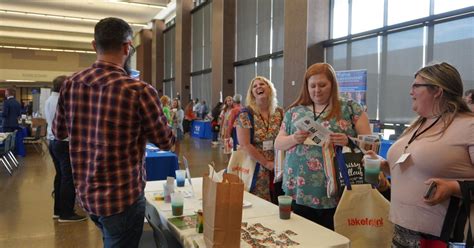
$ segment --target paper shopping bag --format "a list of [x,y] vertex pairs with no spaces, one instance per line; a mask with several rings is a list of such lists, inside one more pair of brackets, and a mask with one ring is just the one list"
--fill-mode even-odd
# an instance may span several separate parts
[[351,247],[356,248],[361,247],[390,247],[393,234],[393,224],[388,220],[390,203],[379,193],[377,189],[373,189],[371,185],[367,184],[361,185],[351,185],[351,191],[346,187],[343,193],[335,213],[334,218],[335,231],[351,240]]
[[244,185],[240,179],[236,176],[231,174],[225,174],[222,182],[216,182],[209,178],[207,173],[203,178],[203,206],[204,228],[204,240],[207,248],[214,247],[240,247],[241,228],[243,201],[243,195]]
[[235,175],[239,177],[243,182],[245,186],[245,190],[250,192],[255,186],[259,168],[256,161],[252,159],[248,153],[240,149],[235,150],[237,151],[233,151],[227,167],[227,173]]

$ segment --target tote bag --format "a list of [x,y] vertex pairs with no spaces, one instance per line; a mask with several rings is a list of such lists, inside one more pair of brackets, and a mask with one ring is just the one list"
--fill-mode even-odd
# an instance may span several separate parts
[[355,248],[361,247],[390,247],[393,233],[393,225],[389,220],[389,215],[390,203],[380,194],[378,190],[373,188],[370,184],[355,185],[351,185],[343,157],[339,156],[337,165],[343,176],[346,188],[342,195],[335,213],[334,218],[335,231],[351,240],[351,246]]

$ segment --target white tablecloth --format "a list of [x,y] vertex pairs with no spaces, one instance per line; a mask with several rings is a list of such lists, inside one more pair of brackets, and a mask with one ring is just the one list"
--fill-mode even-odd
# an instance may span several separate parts
[[[345,237],[293,213],[291,215],[291,219],[282,221],[279,217],[279,208],[275,205],[247,192],[244,192],[244,201],[250,202],[251,206],[243,209],[243,214],[242,221],[250,224],[260,223],[264,226],[280,232],[290,229],[298,234],[290,238],[299,243],[301,247],[350,247],[350,241]],[[206,247],[204,242],[203,235],[196,232],[195,228],[183,230],[180,230],[166,220],[172,216],[171,204],[155,200],[155,196],[162,194],[164,181],[153,181],[148,183],[145,189],[147,201],[156,207],[162,221],[166,221],[170,230],[185,247],[194,247],[193,241],[198,244],[201,248]],[[192,179],[195,196],[185,198],[183,215],[193,215],[198,209],[202,209],[202,178],[194,178]],[[188,181],[186,181],[186,186],[174,189],[187,193],[192,191]],[[245,241],[241,241],[241,247],[250,247]]]

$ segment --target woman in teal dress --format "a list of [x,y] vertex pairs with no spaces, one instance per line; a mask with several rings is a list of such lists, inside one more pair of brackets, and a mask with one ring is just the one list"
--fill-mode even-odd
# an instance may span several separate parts
[[303,144],[310,133],[296,129],[294,123],[304,117],[309,117],[333,132],[328,141],[334,145],[344,146],[349,144],[348,136],[355,137],[359,134],[371,134],[368,117],[359,104],[339,97],[338,86],[334,69],[328,63],[316,63],[309,67],[305,74],[305,80],[299,96],[295,102],[290,105],[284,117],[279,133],[275,142],[275,148],[286,152],[286,157],[284,165],[283,186],[284,193],[293,197],[292,209],[296,213],[330,229],[334,229],[333,218],[338,199],[335,195],[327,196],[327,182],[324,169],[324,164],[321,146]]

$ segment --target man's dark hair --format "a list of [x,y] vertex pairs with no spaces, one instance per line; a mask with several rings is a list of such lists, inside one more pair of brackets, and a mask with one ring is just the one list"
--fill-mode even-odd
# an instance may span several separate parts
[[9,88],[6,90],[10,96],[15,96],[16,92],[15,88]]
[[133,35],[133,31],[128,23],[121,19],[112,17],[108,17],[99,21],[95,26],[94,33],[94,38],[98,52],[119,51],[124,43],[131,39]]
[[61,87],[65,80],[66,80],[67,76],[63,75],[56,77],[53,81],[53,86],[52,91],[55,92],[60,92]]

